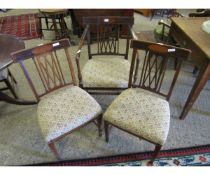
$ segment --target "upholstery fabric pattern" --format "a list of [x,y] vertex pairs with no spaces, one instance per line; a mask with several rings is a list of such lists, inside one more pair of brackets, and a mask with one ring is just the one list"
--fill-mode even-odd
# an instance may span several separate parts
[[42,132],[47,142],[56,138],[72,130],[96,117],[103,112],[100,106],[93,97],[92,97],[86,92],[80,88],[76,86],[68,86],[63,88],[62,88],[44,96],[39,102],[37,111],[38,117],[38,121]]
[[136,135],[137,135],[150,141],[158,144],[163,145],[167,137],[169,129],[170,119],[170,111],[168,102],[165,100],[157,97],[157,95],[149,91],[144,90],[139,88],[131,88],[122,92],[112,103],[108,108],[104,114],[104,120],[109,122]]
[[111,87],[118,88],[124,88],[128,87],[128,83],[130,67],[130,61],[126,60],[121,57],[115,57],[107,56],[105,57],[97,57],[93,58],[86,63],[82,70],[83,83],[84,87],[106,87],[113,88]]

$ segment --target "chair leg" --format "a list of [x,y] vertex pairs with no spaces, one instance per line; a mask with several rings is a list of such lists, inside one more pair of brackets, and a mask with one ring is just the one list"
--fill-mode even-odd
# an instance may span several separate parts
[[154,161],[158,154],[161,149],[162,146],[160,145],[156,145],[155,148],[154,153],[152,158],[149,162],[149,164],[153,164]]
[[104,121],[105,137],[107,143],[109,140],[109,130],[108,132],[109,127],[108,129],[109,125],[108,122]]
[[12,74],[8,68],[7,71],[8,69],[8,74],[11,78],[13,82],[14,81],[15,84],[17,84],[17,82],[13,75]]
[[5,79],[4,81],[7,86],[8,87],[15,98],[18,99],[18,98],[11,84],[8,79]]
[[55,156],[58,160],[61,160],[60,155],[59,155],[55,145],[55,142],[52,141],[48,143],[48,145],[51,150]]
[[100,115],[97,119],[97,125],[100,138],[102,135],[102,131],[101,127],[102,121],[102,115]]
[[177,69],[178,61],[176,57],[174,60],[174,70],[176,70]]

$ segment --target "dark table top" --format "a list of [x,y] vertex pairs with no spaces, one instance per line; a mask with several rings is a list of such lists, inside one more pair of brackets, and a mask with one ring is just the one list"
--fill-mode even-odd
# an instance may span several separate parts
[[23,49],[25,49],[25,46],[24,41],[16,37],[11,35],[1,34],[0,35],[0,71],[2,70],[8,66],[13,62],[11,56],[9,55],[13,52]]

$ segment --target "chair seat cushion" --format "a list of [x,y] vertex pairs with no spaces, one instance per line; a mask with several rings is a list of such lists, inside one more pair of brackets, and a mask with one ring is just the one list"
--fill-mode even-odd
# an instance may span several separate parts
[[128,83],[130,66],[130,61],[126,60],[121,57],[115,57],[108,56],[104,57],[97,57],[93,58],[87,62],[84,66],[82,70],[83,83],[84,87],[99,87],[118,88],[124,88],[128,87]]
[[38,117],[38,121],[42,132],[47,142],[57,138],[62,135],[69,132],[86,123],[95,118],[103,112],[99,104],[95,100],[94,98],[90,96],[87,92],[76,86],[68,86],[57,90],[56,90],[44,96],[39,102],[37,111]]
[[168,102],[166,100],[162,99],[155,94],[149,91],[144,90],[139,88],[132,88],[124,91],[113,101],[104,114],[104,120],[107,121],[116,126],[131,133],[147,140],[154,143],[162,145],[165,141],[167,137],[169,129],[170,119],[170,111]]

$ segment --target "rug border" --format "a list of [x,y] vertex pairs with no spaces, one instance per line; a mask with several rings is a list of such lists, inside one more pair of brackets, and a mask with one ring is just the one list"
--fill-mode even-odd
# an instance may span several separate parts
[[[126,162],[138,160],[141,160],[150,159],[153,153],[153,151],[149,151],[145,152],[129,153],[116,155],[99,157],[81,159],[67,160],[60,161],[56,162],[46,162],[34,164],[26,165],[23,166],[94,166],[110,164],[115,163],[119,163],[123,161]],[[203,153],[210,152],[210,144],[206,144],[208,145],[204,145],[189,147],[177,148],[175,149],[161,150],[157,158],[168,157],[175,157],[200,154]],[[204,165],[207,166],[208,164]]]

